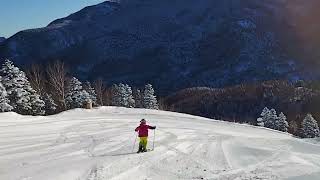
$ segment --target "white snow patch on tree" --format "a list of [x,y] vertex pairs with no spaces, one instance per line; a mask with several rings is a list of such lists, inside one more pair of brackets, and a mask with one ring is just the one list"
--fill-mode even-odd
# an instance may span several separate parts
[[145,86],[143,98],[143,102],[144,108],[149,109],[159,109],[159,108],[156,96],[155,97],[155,92],[151,84],[149,84],[145,85]]
[[262,110],[261,117],[257,119],[257,125],[264,127],[281,131],[286,132],[288,131],[288,127],[289,127],[287,120],[286,122],[286,117],[284,113],[282,111],[278,117],[275,109],[271,109],[271,110],[266,107]]
[[14,66],[10,60],[6,60],[2,67],[0,71],[2,78],[3,76],[2,82],[7,91],[9,100],[10,100],[10,104],[15,112],[23,114],[38,115],[42,115],[45,113],[43,109],[44,107],[44,101],[40,99],[40,95],[32,88],[29,81],[24,72],[19,69],[19,68]]
[[143,94],[140,89],[135,89],[133,94],[135,102],[135,107],[138,108],[143,108]]
[[43,99],[45,103],[45,108],[46,114],[51,115],[49,114],[54,114],[56,112],[58,105],[57,105],[52,97],[52,95],[51,95],[47,93],[46,93],[43,98]]
[[1,82],[1,78],[2,79],[0,76],[0,111],[3,112],[8,112],[12,110],[14,108],[8,103],[10,102],[7,96],[7,93],[4,87]]
[[66,97],[67,104],[69,108],[80,108],[84,107],[85,103],[92,102],[92,101],[88,92],[83,89],[82,84],[77,78],[73,77],[70,81],[67,92]]
[[135,107],[135,101],[132,94],[132,90],[130,86],[126,84],[121,83],[118,85],[114,84],[112,90],[112,105],[114,106],[127,107],[131,108]]
[[319,127],[317,122],[313,117],[311,114],[307,114],[307,115],[303,121],[302,124],[302,131],[301,133],[302,137],[307,138],[312,138],[319,137],[320,135]]
[[264,119],[260,117],[258,118],[257,119],[257,125],[263,127],[264,127]]
[[286,121],[287,119],[284,113],[282,111],[279,115],[279,117],[278,117],[276,126],[277,130],[285,132],[289,131],[288,130],[289,125],[287,121]]

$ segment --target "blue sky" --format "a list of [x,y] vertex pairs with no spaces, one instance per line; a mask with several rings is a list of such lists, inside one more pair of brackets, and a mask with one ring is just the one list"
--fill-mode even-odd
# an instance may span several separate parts
[[0,0],[0,36],[3,36],[7,38],[13,35],[19,31],[26,29],[34,28],[43,27],[47,25],[52,21],[58,18],[64,17],[81,9],[89,5],[95,5],[106,0]]

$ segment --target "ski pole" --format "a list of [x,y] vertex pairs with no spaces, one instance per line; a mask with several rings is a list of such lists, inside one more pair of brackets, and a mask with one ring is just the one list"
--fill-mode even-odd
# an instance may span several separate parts
[[157,129],[154,129],[154,133],[153,142],[153,151],[155,148],[155,138],[156,132],[155,134],[156,130]]
[[137,137],[136,132],[134,132],[135,138],[132,150],[132,152],[133,154],[134,150],[136,142]]

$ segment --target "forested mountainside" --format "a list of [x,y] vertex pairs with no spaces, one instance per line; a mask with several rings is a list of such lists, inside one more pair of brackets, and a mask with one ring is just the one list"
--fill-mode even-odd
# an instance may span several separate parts
[[319,13],[320,2],[315,0],[300,1],[296,0],[163,0],[130,0],[132,1],[112,2],[107,1],[97,5],[88,7],[67,17],[55,20],[46,27],[22,31],[9,38],[0,45],[0,60],[8,58],[21,65],[28,65],[32,63],[45,63],[59,59],[71,66],[74,74],[84,79],[93,80],[101,76],[108,84],[124,82],[137,86],[147,83],[153,83],[162,95],[185,88],[198,86],[221,87],[243,83],[284,78],[289,80],[318,78],[319,36],[320,25],[317,20]]

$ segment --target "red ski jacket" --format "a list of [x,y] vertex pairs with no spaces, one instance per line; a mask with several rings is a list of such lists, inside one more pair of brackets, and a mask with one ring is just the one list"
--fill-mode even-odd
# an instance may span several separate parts
[[151,126],[144,124],[141,123],[135,130],[136,132],[138,131],[139,138],[140,137],[148,137],[148,129],[153,129],[157,128],[155,126]]

